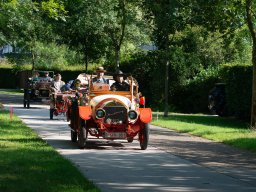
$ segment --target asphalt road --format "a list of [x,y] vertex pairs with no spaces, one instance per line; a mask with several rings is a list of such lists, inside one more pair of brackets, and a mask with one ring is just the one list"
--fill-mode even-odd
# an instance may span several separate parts
[[[5,105],[6,109],[13,107],[14,111],[26,124],[37,132],[39,136],[56,149],[63,156],[73,162],[76,167],[89,179],[93,181],[103,192],[107,192],[132,191],[132,192],[143,191],[155,192],[162,191],[188,192],[201,191],[208,192],[219,191],[256,191],[256,182],[255,155],[244,153],[250,157],[247,162],[242,160],[232,163],[232,158],[241,156],[241,152],[225,146],[205,140],[184,134],[180,134],[157,127],[151,127],[150,141],[150,145],[148,149],[144,151],[140,150],[139,142],[136,139],[132,144],[125,141],[111,141],[90,139],[90,144],[88,148],[82,150],[78,149],[77,144],[70,141],[70,130],[64,116],[56,116],[53,120],[49,120],[49,106],[40,104],[33,104],[31,109],[24,109],[20,103],[8,101]],[[219,161],[219,159],[224,159],[225,154],[221,153],[219,157],[214,155],[222,146],[227,153],[227,158],[230,162]],[[206,146],[212,145],[215,150],[211,152],[206,150]],[[194,143],[193,150],[185,150],[184,148],[191,149],[191,143]],[[195,149],[198,145],[198,150]]]

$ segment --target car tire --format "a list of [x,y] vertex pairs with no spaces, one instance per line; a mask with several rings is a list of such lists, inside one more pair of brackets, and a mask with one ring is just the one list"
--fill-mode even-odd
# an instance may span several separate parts
[[77,142],[77,132],[76,132],[72,130],[71,131],[71,141],[73,142]]
[[139,139],[141,150],[146,150],[148,145],[149,137],[149,124],[144,124],[144,128],[139,132]]
[[30,107],[30,100],[28,100],[27,103],[27,109],[31,108]]
[[53,119],[54,109],[50,109],[50,119],[52,120]]
[[129,137],[131,138],[127,138],[128,143],[132,143],[134,139],[133,137]]
[[80,149],[82,149],[86,147],[87,137],[88,139],[88,133],[86,129],[86,121],[83,120],[80,124],[80,132],[78,134],[78,145]]

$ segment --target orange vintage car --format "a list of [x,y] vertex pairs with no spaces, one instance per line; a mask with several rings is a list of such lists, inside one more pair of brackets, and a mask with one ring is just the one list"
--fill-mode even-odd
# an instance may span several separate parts
[[138,135],[138,139],[140,144],[140,148],[143,150],[147,149],[149,138],[149,124],[152,119],[152,114],[151,109],[145,107],[145,100],[143,97],[139,97],[138,84],[132,76],[127,77],[126,81],[130,86],[130,90],[126,91],[111,91],[110,87],[113,82],[113,79],[109,79],[109,84],[97,83],[92,83],[92,76],[90,77],[88,92],[85,94],[77,94],[75,99],[73,99],[72,103],[69,107],[67,118],[70,122],[71,134],[71,140],[78,143],[79,148],[85,148],[89,139],[88,135],[98,138],[102,138],[108,140],[126,140],[133,143],[134,137]]

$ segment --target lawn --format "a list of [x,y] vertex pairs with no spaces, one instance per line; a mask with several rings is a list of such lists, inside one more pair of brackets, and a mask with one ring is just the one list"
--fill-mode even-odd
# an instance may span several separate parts
[[70,161],[66,160],[44,141],[38,137],[36,133],[25,125],[21,121],[18,117],[14,115],[11,122],[9,112],[2,109],[0,109],[0,182],[0,191],[7,192],[17,192],[21,191],[32,192],[38,191],[39,192],[60,192],[58,191],[67,192],[89,191],[94,192],[101,191],[93,185],[93,183],[87,180]]
[[211,115],[193,114],[182,114],[172,113],[167,117],[165,117],[161,114],[158,115],[154,112],[152,124],[171,129],[181,132],[186,132],[198,136],[212,140],[225,143],[239,148],[248,150],[256,152],[256,131],[250,129],[248,124],[237,120],[232,118],[224,118],[216,116]]
[[24,95],[23,90],[13,89],[0,89],[0,94],[15,95],[23,95],[23,93]]

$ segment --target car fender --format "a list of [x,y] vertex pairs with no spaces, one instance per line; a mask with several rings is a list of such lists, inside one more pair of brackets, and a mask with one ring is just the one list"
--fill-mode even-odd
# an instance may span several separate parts
[[139,108],[140,114],[140,119],[143,123],[147,123],[151,122],[152,118],[152,113],[151,108]]
[[90,119],[92,115],[92,111],[90,106],[79,106],[79,115],[82,119],[86,120]]

